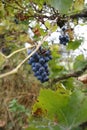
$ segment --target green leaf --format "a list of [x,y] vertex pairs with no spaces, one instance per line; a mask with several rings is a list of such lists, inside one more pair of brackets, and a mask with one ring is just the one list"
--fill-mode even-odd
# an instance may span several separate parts
[[[45,116],[53,120],[53,119],[57,119],[58,121],[59,127],[60,125],[62,129],[63,128],[63,127],[67,129],[72,130],[72,128],[76,127],[82,123],[86,121],[87,121],[87,96],[85,96],[83,92],[79,90],[76,90],[71,93],[72,92],[68,93],[67,94],[67,90],[66,92],[64,88],[64,93],[62,88],[62,92],[60,91],[53,91],[49,89],[45,90],[47,89],[41,89],[40,94],[38,98],[38,102],[36,102],[33,108],[33,112],[34,112],[39,108],[41,108],[45,113],[46,111]],[[60,130],[65,130],[63,129]]]
[[46,1],[44,0],[39,0],[39,3],[38,0],[34,0],[34,2],[38,4],[39,6],[39,4],[42,5],[44,5],[42,4]]
[[74,41],[71,41],[68,43],[67,50],[72,50],[70,49],[74,50],[78,48],[81,44],[82,40],[78,40]]
[[49,30],[51,27],[50,22],[47,20],[45,21],[45,25]]
[[73,0],[48,0],[52,7],[53,7],[58,10],[59,10],[60,13],[65,14],[67,13],[70,8],[72,4]]
[[77,126],[86,121],[87,121],[87,98],[84,94],[84,93],[79,90],[75,90],[77,91],[74,91],[70,97],[69,103],[68,103],[67,107],[63,108],[63,112],[67,120],[68,124],[68,126],[72,128]]
[[85,60],[83,55],[80,55],[76,57],[75,61],[73,66],[75,70],[80,70],[86,66],[87,64],[87,60]]
[[37,101],[33,107],[33,112],[37,111],[38,107],[39,109],[40,107],[44,114],[46,114],[50,119],[54,119],[56,117],[60,118],[61,121],[65,121],[64,120],[61,115],[62,114],[61,109],[65,106],[66,106],[68,102],[68,98],[69,94],[68,96],[67,91],[64,91],[64,93],[60,93],[62,92],[58,90],[59,91],[53,91],[49,89],[45,90],[47,89],[41,89],[40,94],[38,98],[38,103]]
[[75,86],[74,84],[75,80],[74,78],[70,78],[64,81],[63,82],[63,83],[66,88],[66,89],[73,90]]
[[56,24],[52,25],[51,30],[53,32],[55,32],[57,30],[58,26],[59,25]]

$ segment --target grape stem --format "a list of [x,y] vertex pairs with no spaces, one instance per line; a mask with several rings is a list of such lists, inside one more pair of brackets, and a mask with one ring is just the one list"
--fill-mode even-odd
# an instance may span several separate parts
[[[0,75],[0,78],[3,78],[10,75],[18,73],[18,71],[23,64],[36,52],[37,52],[40,47],[48,37],[50,34],[50,32],[48,32],[48,34],[42,39],[41,43],[39,43],[36,47],[24,60],[15,68],[9,72],[5,73]],[[26,50],[26,48],[23,48],[14,52],[8,56],[6,56],[1,53],[2,56],[7,59],[11,58],[13,55],[19,52]],[[28,48],[35,47],[35,45],[30,47]]]

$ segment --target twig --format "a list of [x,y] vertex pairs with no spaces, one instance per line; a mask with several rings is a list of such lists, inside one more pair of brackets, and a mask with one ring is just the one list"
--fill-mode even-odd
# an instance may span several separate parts
[[20,67],[33,55],[39,48],[44,42],[48,37],[50,33],[49,31],[48,35],[46,35],[43,39],[40,44],[37,45],[37,46],[32,53],[29,53],[31,54],[27,56],[16,68],[11,71],[4,74],[2,74],[1,73],[0,78],[3,78],[10,75],[17,73]]
[[87,18],[87,10],[83,10],[79,13],[78,13],[70,15],[70,18],[74,19],[77,18]]
[[[11,55],[6,56],[2,53],[0,51],[0,53],[5,59],[9,59],[10,58],[15,54],[20,52],[26,50],[26,48],[22,48],[22,49],[17,50],[10,54]],[[36,46],[34,45],[32,46],[26,47],[28,48],[32,48]]]
[[6,57],[8,56],[5,56],[1,51],[0,54],[1,55],[6,59],[8,59]]

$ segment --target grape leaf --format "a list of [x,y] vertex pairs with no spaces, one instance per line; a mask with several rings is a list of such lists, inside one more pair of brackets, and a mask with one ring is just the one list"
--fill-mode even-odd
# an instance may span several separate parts
[[87,64],[87,60],[85,60],[83,55],[78,55],[80,56],[77,56],[73,65],[74,69],[76,70],[80,70],[86,66]]
[[83,92],[79,90],[75,90],[71,93],[70,91],[70,93],[66,93],[65,88],[63,93],[63,89],[61,94],[61,91],[53,91],[49,89],[41,89],[40,94],[38,98],[38,102],[35,103],[33,107],[33,112],[34,112],[38,109],[36,108],[40,108],[44,111],[46,111],[45,116],[53,120],[56,116],[57,121],[58,119],[58,124],[60,124],[61,128],[63,127],[70,130],[75,127],[86,121],[87,121],[87,96],[85,96]]
[[60,13],[65,14],[67,13],[69,9],[72,4],[73,0],[48,0],[48,1],[51,5],[53,7],[58,10],[59,10]]
[[76,41],[71,41],[68,43],[67,50],[71,50],[70,49],[74,50],[78,48],[81,44],[82,40],[74,40]]
[[62,116],[62,112],[61,109],[67,105],[68,101],[69,93],[68,95],[66,91],[65,93],[65,89],[63,94],[63,91],[61,94],[61,91],[56,91],[56,92],[49,89],[45,90],[47,89],[41,89],[40,94],[38,98],[38,103],[37,101],[33,107],[33,112],[35,113],[36,110],[37,112],[37,108],[41,108],[43,112],[43,114],[47,114],[47,115],[50,119],[54,119],[56,115],[56,118],[57,116],[59,121],[59,118],[61,122],[62,121],[66,122]]
[[68,123],[68,127],[71,127],[72,128],[77,126],[86,121],[87,121],[87,98],[84,94],[84,93],[79,90],[75,90],[77,91],[74,91],[70,97],[67,107],[63,108],[63,112],[66,118]]

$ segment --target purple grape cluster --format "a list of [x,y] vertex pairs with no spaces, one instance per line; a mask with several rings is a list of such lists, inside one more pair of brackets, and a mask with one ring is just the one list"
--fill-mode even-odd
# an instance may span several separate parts
[[41,83],[43,83],[49,80],[49,76],[48,78],[49,74],[49,70],[47,62],[52,59],[51,53],[50,50],[44,51],[42,51],[44,50],[40,48],[38,52],[37,52],[31,56],[28,62],[31,66],[34,73],[34,77],[35,75],[39,81],[40,79]]
[[66,45],[69,41],[69,36],[67,35],[61,35],[59,36],[60,44]]

